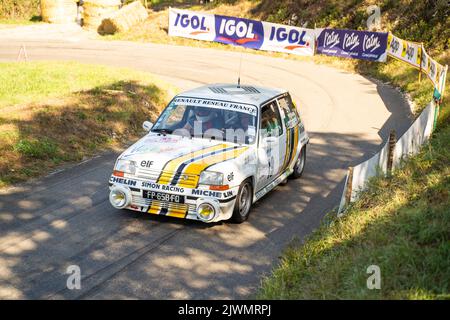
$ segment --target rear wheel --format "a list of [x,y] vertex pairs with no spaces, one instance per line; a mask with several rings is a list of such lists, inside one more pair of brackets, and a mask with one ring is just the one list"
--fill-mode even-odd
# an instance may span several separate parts
[[297,160],[294,167],[294,172],[293,170],[292,176],[294,179],[299,178],[301,177],[304,170],[306,159],[306,146],[304,146],[301,150]]
[[253,197],[253,189],[252,184],[250,179],[246,179],[241,185],[238,192],[232,218],[236,222],[241,223],[247,220],[249,215],[252,203]]

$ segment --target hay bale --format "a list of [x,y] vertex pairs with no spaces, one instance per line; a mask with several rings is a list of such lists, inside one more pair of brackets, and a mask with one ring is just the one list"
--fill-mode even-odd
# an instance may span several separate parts
[[77,15],[77,5],[75,0],[42,0],[40,1],[42,19],[44,22],[55,23],[66,23],[75,22]]
[[118,11],[121,4],[121,0],[85,0],[83,6],[83,26],[87,28],[93,29],[97,29],[101,24],[103,19]]
[[125,6],[117,12],[103,20],[101,25],[98,31],[105,34],[113,34],[117,32],[123,32],[128,30],[135,25],[147,19],[148,15],[147,11],[140,1],[136,1],[132,3]]

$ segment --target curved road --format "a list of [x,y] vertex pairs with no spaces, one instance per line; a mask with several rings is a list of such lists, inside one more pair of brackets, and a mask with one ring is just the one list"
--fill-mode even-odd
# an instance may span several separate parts
[[[242,83],[287,88],[293,94],[311,136],[306,169],[303,178],[278,187],[255,205],[248,222],[243,224],[221,223],[212,225],[115,210],[108,203],[108,178],[117,154],[110,152],[42,179],[0,192],[0,298],[66,298],[135,298],[148,299],[159,298],[206,299],[251,297],[260,284],[261,276],[269,272],[285,247],[293,238],[301,240],[319,225],[325,213],[339,203],[347,167],[375,153],[391,127],[402,133],[411,121],[409,108],[398,92],[385,85],[376,84],[363,77],[321,65],[245,53],[242,58]],[[218,82],[236,82],[240,53],[208,49],[122,42],[105,42],[84,37],[78,38],[19,33],[2,30],[0,34],[0,61],[14,61],[23,43],[31,60],[69,60],[129,67],[151,72],[185,90],[202,84]],[[66,290],[66,267],[74,264],[80,266],[82,275],[82,290]]]

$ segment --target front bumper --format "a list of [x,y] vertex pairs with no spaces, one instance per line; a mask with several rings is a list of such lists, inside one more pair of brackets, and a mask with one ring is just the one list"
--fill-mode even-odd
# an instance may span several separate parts
[[[163,185],[129,177],[123,178],[111,176],[109,184],[111,191],[115,188],[127,189],[130,198],[126,206],[122,209],[126,209],[153,214],[188,219],[197,220],[205,222],[215,222],[231,218],[237,195],[238,187],[232,188],[224,192],[214,191],[201,188],[197,189],[179,188],[173,186]],[[162,201],[146,198],[144,196],[144,190],[161,192],[176,195],[184,196],[185,200],[184,203],[178,203],[166,201]],[[208,202],[214,205],[217,209],[214,218],[209,221],[201,220],[197,213],[198,205],[204,202]]]

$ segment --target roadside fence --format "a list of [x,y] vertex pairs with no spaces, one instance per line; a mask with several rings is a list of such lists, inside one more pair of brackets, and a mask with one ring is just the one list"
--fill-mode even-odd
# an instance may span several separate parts
[[343,214],[347,205],[357,200],[360,193],[366,189],[369,179],[376,176],[383,176],[390,175],[393,170],[400,168],[403,160],[410,156],[417,154],[420,150],[421,146],[428,141],[434,129],[436,116],[439,111],[438,105],[432,101],[427,106],[403,135],[397,140],[395,130],[391,131],[388,140],[382,145],[381,150],[374,155],[369,159],[353,167],[349,167],[341,200],[338,211],[338,217]]

